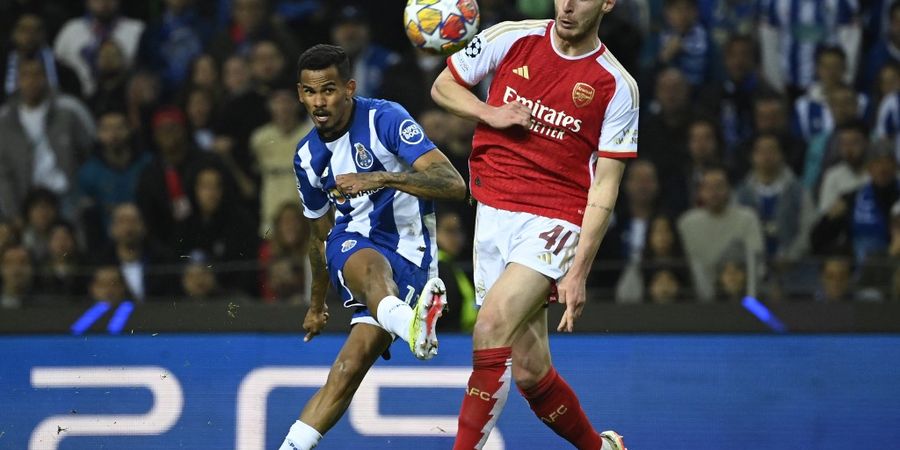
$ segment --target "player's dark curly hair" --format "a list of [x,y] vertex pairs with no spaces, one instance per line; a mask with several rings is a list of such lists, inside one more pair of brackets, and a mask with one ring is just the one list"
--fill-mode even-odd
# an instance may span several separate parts
[[338,69],[338,74],[343,81],[349,81],[351,74],[349,59],[344,50],[339,46],[324,44],[318,44],[308,49],[302,53],[298,59],[297,66],[297,75],[299,80],[300,75],[303,70],[322,70],[334,66]]

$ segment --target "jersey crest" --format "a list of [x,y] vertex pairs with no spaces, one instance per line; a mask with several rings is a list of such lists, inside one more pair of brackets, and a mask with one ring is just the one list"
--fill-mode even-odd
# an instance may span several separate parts
[[374,163],[374,159],[365,146],[360,143],[354,143],[355,152],[354,159],[357,166],[362,169],[370,169]]
[[572,98],[576,107],[581,108],[590,104],[593,99],[595,92],[594,88],[588,84],[581,82],[577,82],[574,86],[572,93]]

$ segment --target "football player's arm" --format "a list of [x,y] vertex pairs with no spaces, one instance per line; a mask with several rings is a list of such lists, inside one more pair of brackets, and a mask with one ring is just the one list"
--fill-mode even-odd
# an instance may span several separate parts
[[449,68],[445,68],[439,75],[432,86],[431,94],[434,101],[439,105],[455,115],[471,120],[475,120],[484,123],[493,128],[502,129],[517,125],[527,127],[531,124],[531,112],[527,106],[518,102],[510,102],[496,108],[482,101],[465,86],[454,77]]
[[384,171],[365,173],[342,174],[335,177],[335,181],[338,187],[345,195],[352,196],[364,191],[386,187],[402,191],[420,198],[439,200],[463,200],[466,195],[466,186],[462,177],[442,152],[435,148],[423,154],[412,163],[413,171],[399,172],[388,172]]
[[575,321],[581,314],[586,298],[585,288],[586,280],[613,213],[625,165],[624,160],[602,157],[596,162],[594,179],[589,188],[580,237],[576,249],[572,266],[558,286],[559,302],[566,304],[566,310],[558,327],[558,331],[573,331]]
[[334,211],[330,209],[324,215],[311,221],[309,256],[312,277],[310,305],[302,327],[307,333],[304,340],[309,341],[323,330],[328,318],[327,306],[325,300],[327,294],[329,283],[325,252],[325,242],[334,224]]

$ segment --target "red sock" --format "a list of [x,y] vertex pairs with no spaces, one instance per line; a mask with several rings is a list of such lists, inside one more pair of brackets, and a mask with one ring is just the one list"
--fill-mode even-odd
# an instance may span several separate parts
[[511,379],[511,347],[502,347],[473,351],[473,371],[469,379],[468,384],[461,408],[458,421],[458,429],[453,450],[479,450],[483,447],[503,408],[508,396]]
[[559,435],[568,441],[580,450],[597,450],[601,448],[602,443],[599,435],[586,416],[575,393],[552,366],[549,371],[538,384],[527,390],[520,390],[528,402],[531,408],[541,421]]

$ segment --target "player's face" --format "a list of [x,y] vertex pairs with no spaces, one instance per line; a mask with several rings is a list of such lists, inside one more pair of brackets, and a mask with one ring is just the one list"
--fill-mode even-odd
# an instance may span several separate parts
[[556,15],[555,32],[560,38],[572,42],[588,38],[595,39],[601,17],[612,10],[616,0],[555,0]]
[[319,132],[326,136],[343,129],[349,121],[352,110],[352,99],[356,85],[355,80],[342,80],[335,65],[322,70],[303,70],[300,75],[300,82],[298,86],[299,100],[303,103]]

